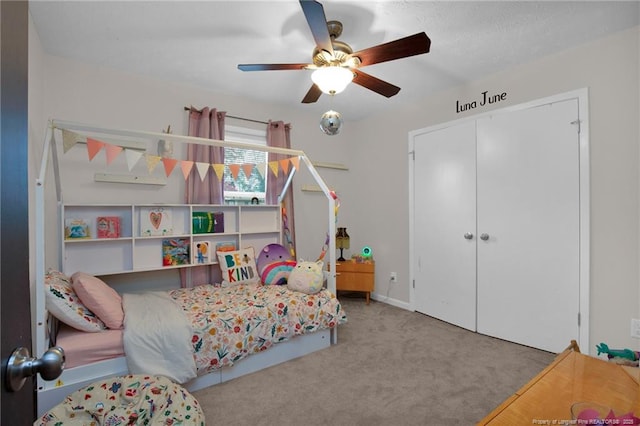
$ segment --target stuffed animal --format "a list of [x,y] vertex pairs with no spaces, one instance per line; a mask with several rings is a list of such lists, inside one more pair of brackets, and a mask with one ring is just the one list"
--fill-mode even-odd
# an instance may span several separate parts
[[290,255],[286,248],[279,244],[269,244],[260,251],[256,262],[262,283],[266,285],[283,285],[287,283],[290,273],[297,263]]
[[295,267],[291,272],[288,279],[287,286],[290,290],[297,291],[308,294],[314,294],[318,292],[322,289],[324,276],[323,271],[323,261],[320,260],[315,262],[300,259],[297,263]]

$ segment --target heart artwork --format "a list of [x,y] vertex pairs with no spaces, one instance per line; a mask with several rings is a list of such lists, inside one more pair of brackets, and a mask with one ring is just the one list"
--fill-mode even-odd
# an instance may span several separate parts
[[162,213],[160,212],[151,212],[150,215],[150,221],[152,225],[155,229],[159,229],[159,227],[161,223],[162,217]]

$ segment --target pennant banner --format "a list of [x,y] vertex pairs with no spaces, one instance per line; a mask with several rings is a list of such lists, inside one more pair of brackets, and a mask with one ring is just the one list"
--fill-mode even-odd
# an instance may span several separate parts
[[238,180],[237,179],[240,169],[240,165],[238,164],[229,164],[228,166],[232,174],[234,180]]
[[200,178],[202,182],[205,178],[207,173],[210,166],[210,163],[196,162],[195,165],[200,177]]
[[87,150],[89,158],[89,161],[92,161],[93,159],[97,154],[103,147],[105,144],[102,142],[91,138],[87,138]]
[[262,178],[264,178],[267,164],[265,163],[259,163],[255,165],[255,167]]
[[291,157],[290,160],[291,164],[293,165],[296,170],[299,170],[299,162],[300,158],[298,157]]
[[108,144],[105,143],[105,147],[107,158],[107,165],[110,165],[113,160],[118,156],[123,149],[122,147],[116,145]]
[[288,173],[290,163],[289,159],[283,159],[278,161],[285,175],[289,174]]
[[181,167],[185,181],[187,179],[192,168],[193,168],[194,162],[192,161],[183,160],[182,162],[181,160]]
[[170,158],[162,158],[162,163],[163,161],[166,176],[169,177],[173,170],[177,164],[178,160],[177,160]]
[[87,140],[80,135],[76,133],[62,129],[63,145],[63,153],[65,153],[76,144],[81,140]]
[[245,176],[245,177],[248,181],[252,173],[253,169],[255,165],[253,164],[247,163],[242,165],[242,168],[244,172]]
[[277,161],[271,161],[268,163],[271,170],[275,177],[278,177],[278,172],[279,170]]
[[130,172],[143,155],[142,152],[136,150],[128,149],[124,150],[128,169]]
[[224,175],[224,171],[225,165],[223,164],[213,164],[211,165],[214,170],[216,175],[219,180],[223,180]]
[[144,157],[146,157],[147,167],[149,173],[152,173],[155,168],[158,164],[160,162],[161,158],[160,156],[148,155],[148,154]]

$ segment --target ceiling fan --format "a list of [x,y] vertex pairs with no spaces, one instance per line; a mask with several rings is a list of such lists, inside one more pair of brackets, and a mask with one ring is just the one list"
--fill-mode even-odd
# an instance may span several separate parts
[[360,68],[366,66],[421,54],[429,52],[431,42],[428,36],[423,32],[403,38],[354,52],[348,44],[336,39],[342,34],[342,23],[338,21],[327,21],[322,4],[312,0],[299,0],[302,9],[315,41],[316,45],[312,55],[312,63],[270,64],[239,64],[238,68],[243,71],[292,70],[314,70],[312,77],[314,83],[303,99],[301,103],[312,103],[317,101],[323,92],[332,95],[340,92],[352,81],[357,84],[382,95],[388,97],[394,96],[400,91],[399,87],[363,72]]

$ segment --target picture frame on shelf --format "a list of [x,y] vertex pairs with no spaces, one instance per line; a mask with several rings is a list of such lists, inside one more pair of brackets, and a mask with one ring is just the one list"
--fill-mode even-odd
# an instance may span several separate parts
[[91,238],[90,228],[87,220],[82,218],[66,218],[65,221],[65,239],[86,239]]
[[172,209],[163,207],[156,207],[152,208],[140,208],[140,236],[160,236],[173,235]]
[[207,264],[211,263],[211,243],[208,241],[197,241],[192,243],[192,264]]
[[163,267],[169,266],[190,265],[190,240],[187,238],[168,238],[166,239],[162,239],[162,263]]

